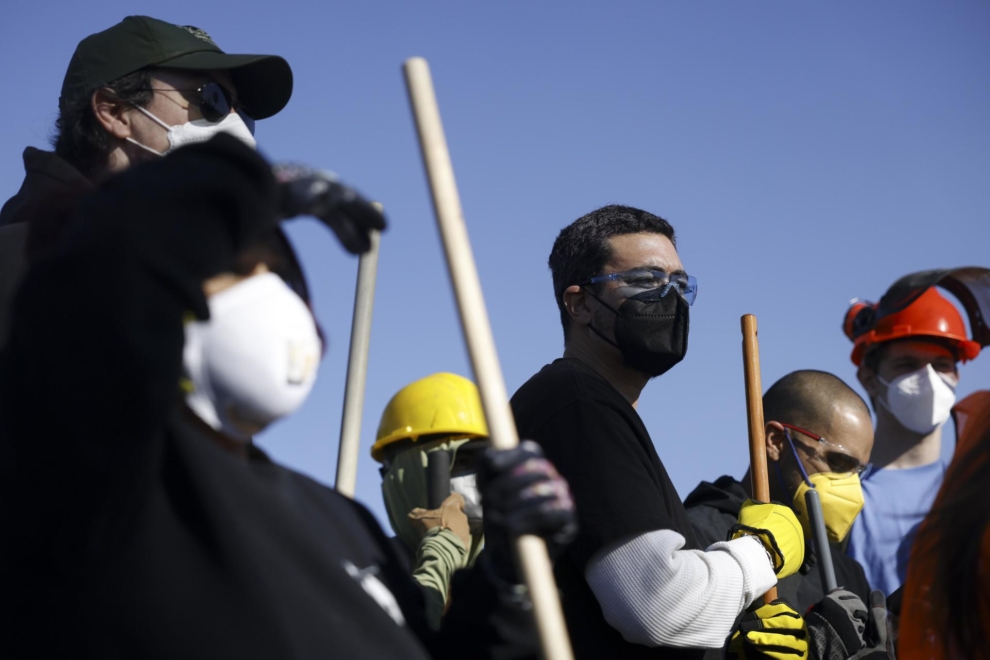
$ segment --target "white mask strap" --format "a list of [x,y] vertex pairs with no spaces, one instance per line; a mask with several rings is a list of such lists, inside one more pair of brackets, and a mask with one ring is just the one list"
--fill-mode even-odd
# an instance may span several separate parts
[[[172,128],[166,124],[160,119],[139,105],[132,104],[137,110],[168,131]],[[125,138],[125,140],[130,143],[153,154],[161,157],[165,155],[164,153],[155,150],[129,137]]]
[[133,105],[136,109],[151,119],[156,123],[165,129],[166,131],[173,128],[141,106],[134,104]]
[[130,137],[126,137],[125,140],[126,141],[157,156],[162,157],[166,154],[155,150],[135,140]]

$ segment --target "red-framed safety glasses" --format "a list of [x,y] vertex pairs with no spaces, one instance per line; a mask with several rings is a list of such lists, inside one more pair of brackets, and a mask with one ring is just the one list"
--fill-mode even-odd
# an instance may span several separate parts
[[[839,444],[831,441],[822,436],[797,426],[785,423],[778,422],[785,428],[799,433],[819,443],[816,448],[815,454],[819,459],[829,466],[829,471],[841,474],[854,473],[860,476],[869,471],[871,467],[870,463],[863,463],[851,455],[846,448]],[[810,449],[806,444],[800,443],[806,450]]]

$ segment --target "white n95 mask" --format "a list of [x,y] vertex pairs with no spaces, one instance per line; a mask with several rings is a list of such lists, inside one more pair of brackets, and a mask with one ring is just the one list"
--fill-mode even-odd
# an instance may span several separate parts
[[955,389],[957,382],[953,376],[937,372],[929,363],[925,368],[903,375],[888,382],[878,376],[878,381],[887,387],[886,396],[877,397],[881,404],[907,429],[923,435],[927,435],[945,423],[951,414],[951,409],[955,402]]
[[316,379],[318,363],[321,355],[321,344],[311,312],[301,298],[275,273],[265,273],[248,278],[208,298],[211,320],[187,323],[184,353],[184,366],[193,388],[186,398],[187,405],[208,425],[233,439],[245,441],[272,422],[295,412],[306,399]]
[[257,148],[256,140],[241,117],[236,113],[227,114],[220,122],[211,122],[204,119],[199,119],[174,126],[170,126],[143,107],[136,105],[134,107],[166,130],[170,147],[164,152],[159,152],[129,137],[124,139],[129,142],[156,155],[164,156],[183,146],[205,142],[220,133],[227,133],[239,139],[253,149]]

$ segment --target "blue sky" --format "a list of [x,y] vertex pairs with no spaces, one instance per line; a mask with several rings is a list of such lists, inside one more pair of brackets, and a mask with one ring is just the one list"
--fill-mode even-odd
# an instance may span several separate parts
[[[468,224],[509,392],[561,353],[562,341],[546,260],[557,231],[584,213],[611,202],[635,205],[665,217],[677,228],[681,260],[700,283],[686,360],[645,390],[639,410],[680,493],[685,496],[700,480],[744,473],[747,457],[739,315],[758,315],[765,387],[795,368],[821,368],[854,382],[849,343],[839,329],[848,301],[855,296],[877,299],[897,277],[919,269],[990,264],[990,8],[983,2],[754,3],[706,2],[257,2],[170,2],[30,3],[15,0],[5,6],[0,38],[6,104],[0,114],[0,197],[10,197],[21,184],[23,146],[47,144],[66,65],[78,41],[134,12],[203,28],[228,52],[281,54],[295,70],[295,94],[284,112],[258,124],[259,146],[268,156],[332,169],[386,207],[392,226],[383,237],[357,495],[385,521],[376,466],[368,454],[382,409],[402,385],[439,370],[470,375],[401,77],[402,60],[420,54],[431,64]],[[312,221],[298,221],[289,228],[314,289],[317,312],[331,340],[316,389],[301,412],[266,432],[259,441],[277,460],[333,484],[357,260],[343,253],[330,234]],[[990,386],[989,354],[962,368],[959,394]]]

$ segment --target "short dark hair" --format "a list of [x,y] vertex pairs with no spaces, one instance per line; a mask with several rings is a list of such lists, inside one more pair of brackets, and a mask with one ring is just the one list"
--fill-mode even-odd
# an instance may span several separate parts
[[[862,397],[837,376],[827,372],[815,370],[799,370],[786,375],[773,384],[763,396],[764,417],[766,421],[776,421],[806,428],[812,430],[830,422],[834,403],[839,402],[846,403],[858,408],[869,418],[871,412]],[[824,430],[818,433],[828,433]]]
[[[56,155],[69,163],[90,179],[107,167],[109,156],[114,147],[111,137],[99,123],[91,108],[92,95],[100,88],[95,88],[72,99],[63,99],[61,110],[55,125],[55,130],[52,140]],[[153,92],[149,91],[153,70],[146,68],[126,75],[102,86],[110,89],[120,100],[144,107],[151,101]]]
[[654,233],[664,235],[676,246],[674,228],[663,218],[633,207],[618,205],[609,205],[598,209],[578,219],[563,229],[555,240],[548,262],[552,275],[554,293],[566,339],[571,321],[562,301],[563,291],[570,286],[583,283],[599,274],[611,257],[609,239],[615,236],[637,233]]

